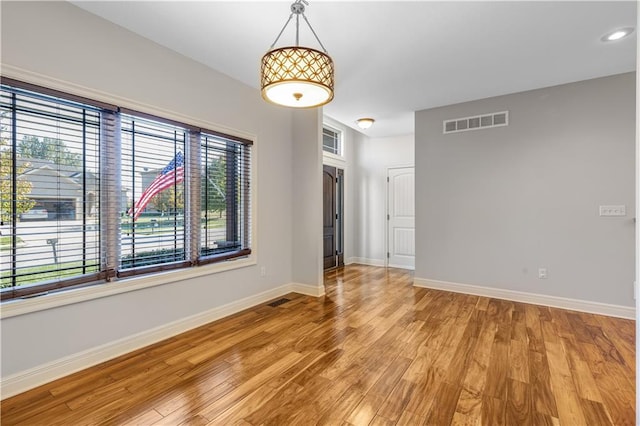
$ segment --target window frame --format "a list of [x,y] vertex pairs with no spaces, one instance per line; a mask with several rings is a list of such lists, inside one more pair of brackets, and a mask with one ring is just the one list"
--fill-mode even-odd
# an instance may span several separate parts
[[[183,280],[256,265],[258,241],[257,236],[257,156],[256,135],[221,126],[211,122],[171,112],[116,96],[110,95],[40,75],[26,75],[10,68],[3,70],[0,81],[3,85],[14,86],[44,94],[58,96],[78,102],[93,104],[128,113],[132,111],[138,114],[204,131],[211,134],[219,134],[232,139],[245,141],[252,146],[250,151],[249,188],[250,215],[248,220],[250,231],[250,252],[238,257],[225,256],[216,263],[207,264],[194,268],[198,263],[190,263],[187,267],[170,271],[158,271],[134,277],[116,277],[113,270],[105,270],[99,281],[69,285],[52,291],[43,289],[44,293],[34,294],[43,297],[15,298],[3,299],[0,312],[0,318],[10,317],[49,308],[141,289]],[[69,284],[71,279],[64,282]]]
[[[323,156],[328,156],[326,157],[342,160],[344,160],[344,132],[340,129],[330,124],[323,122],[322,128],[323,138],[322,146]],[[324,133],[325,129],[330,131],[336,134],[337,138],[337,153],[330,152],[324,149]]]
[[[251,254],[252,246],[252,237],[251,233],[254,224],[251,221],[252,213],[253,209],[251,204],[253,195],[249,189],[247,194],[241,194],[240,202],[236,206],[236,208],[249,215],[249,221],[244,221],[236,232],[240,234],[240,247],[236,250],[212,254],[202,254],[202,238],[199,239],[198,247],[197,262],[202,265],[212,263],[228,260],[233,258],[246,256]],[[227,145],[233,143],[240,147],[241,154],[239,158],[241,176],[240,186],[244,183],[250,187],[254,179],[252,175],[252,152],[254,145],[252,141],[240,138],[231,138],[227,135],[215,132],[201,130],[198,145],[200,149],[197,157],[199,161],[199,170],[201,171],[202,161],[201,163],[203,147],[207,152],[208,146],[203,139],[209,137],[221,139],[218,142],[226,141]],[[200,187],[197,189],[201,190],[203,180],[200,178]],[[243,188],[234,189],[241,193]],[[200,204],[199,213],[201,214],[203,210]],[[195,187],[192,196],[196,196]],[[242,214],[236,210],[236,214]],[[245,247],[246,243],[250,247]]]
[[[82,140],[80,157],[81,167],[78,171],[83,177],[80,185],[86,190],[86,181],[88,146],[93,140],[94,159],[92,165],[100,167],[100,150],[101,114],[108,106],[97,103],[88,103],[85,99],[72,96],[61,96],[60,92],[48,90],[34,90],[34,86],[9,79],[2,78],[2,84],[11,87],[7,91],[10,132],[10,141],[12,153],[12,193],[16,192],[16,183],[19,179],[16,169],[21,160],[18,156],[19,138],[18,126],[33,126],[39,119],[46,123],[46,131],[35,139],[59,136],[61,129],[68,136],[73,136],[74,129]],[[67,269],[83,269],[82,273],[67,278],[54,280],[44,280],[39,284],[16,285],[2,290],[1,301],[31,296],[70,287],[89,285],[97,280],[105,280],[108,276],[102,264],[99,242],[92,255],[85,249],[88,235],[86,231],[82,233],[81,266],[75,267],[67,267]],[[26,234],[18,234],[17,229],[18,212],[14,210],[17,206],[13,200],[9,222],[12,244],[10,250],[10,275],[13,286],[21,277],[18,271],[24,267],[19,265],[17,240]],[[47,220],[45,225],[37,228],[37,232],[48,231],[58,228],[56,234],[61,235],[59,217],[54,220]],[[82,228],[87,228],[85,204],[87,195],[83,193],[81,205],[83,210],[81,214]],[[40,162],[48,168],[52,165],[64,169],[67,165],[57,165],[48,160],[35,157],[28,160]],[[63,272],[57,260],[41,273]],[[51,187],[48,178],[31,181],[45,187],[47,194]],[[58,258],[64,259],[68,246],[62,245],[58,250]],[[60,174],[57,181],[69,181],[70,177]],[[43,198],[41,193],[39,197],[31,200],[36,203]],[[100,183],[98,179],[96,191],[100,194]],[[71,141],[55,138],[63,144]],[[92,268],[97,264],[98,271],[87,270]],[[100,230],[96,238],[100,241]],[[98,213],[98,227],[101,218]],[[28,131],[35,127],[26,127]],[[22,132],[23,137],[30,136]]]

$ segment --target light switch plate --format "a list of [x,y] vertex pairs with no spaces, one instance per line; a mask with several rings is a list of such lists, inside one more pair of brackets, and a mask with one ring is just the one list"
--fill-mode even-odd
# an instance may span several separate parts
[[626,216],[626,205],[600,205],[599,208],[599,216]]

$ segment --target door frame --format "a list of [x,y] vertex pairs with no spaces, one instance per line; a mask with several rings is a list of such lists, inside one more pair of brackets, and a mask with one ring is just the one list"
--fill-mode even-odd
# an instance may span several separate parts
[[[393,169],[412,168],[414,169],[414,177],[415,175],[415,164],[406,164],[404,165],[398,165],[390,166],[386,167],[385,172],[386,185],[385,198],[384,221],[383,219],[384,227],[384,239],[385,243],[384,264],[385,268],[389,268],[389,262],[390,258],[389,255],[390,251],[389,236],[389,216],[390,212],[389,207],[389,171]],[[415,192],[414,195],[415,198]]]

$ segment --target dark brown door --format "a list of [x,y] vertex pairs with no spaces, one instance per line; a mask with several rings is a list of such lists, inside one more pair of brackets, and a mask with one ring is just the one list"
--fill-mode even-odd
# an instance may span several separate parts
[[337,266],[336,251],[336,171],[335,167],[324,165],[323,168],[323,245],[324,269],[331,268]]

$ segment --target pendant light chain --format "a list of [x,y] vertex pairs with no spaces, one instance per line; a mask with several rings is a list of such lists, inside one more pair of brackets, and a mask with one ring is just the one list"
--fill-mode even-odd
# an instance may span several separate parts
[[272,50],[280,38],[293,17],[295,14],[296,18],[296,33],[295,46],[299,46],[299,19],[300,15],[301,15],[324,52],[329,53],[325,47],[314,30],[304,12],[305,10],[305,5],[310,4],[305,0],[296,0],[291,6],[291,10],[292,12],[276,38],[269,48],[269,50]]
[[299,19],[300,15],[298,12],[296,15],[296,39],[295,46],[299,46]]
[[293,13],[291,13],[287,21],[276,38],[272,44],[269,48],[269,50],[272,50],[276,44],[286,28],[291,20],[293,16]]

